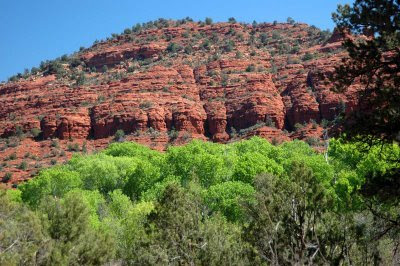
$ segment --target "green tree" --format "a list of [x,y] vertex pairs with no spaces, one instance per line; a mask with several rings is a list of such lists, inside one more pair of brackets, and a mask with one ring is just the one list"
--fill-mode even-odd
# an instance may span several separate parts
[[[336,71],[334,78],[337,91],[345,91],[357,78],[362,86],[359,98],[358,108],[354,112],[346,125],[346,138],[360,140],[371,145],[378,142],[389,143],[399,140],[400,125],[396,122],[400,119],[400,92],[398,88],[400,84],[400,68],[399,63],[400,52],[398,48],[400,44],[400,37],[399,33],[400,27],[399,19],[400,13],[400,6],[398,2],[387,0],[372,1],[356,0],[352,7],[348,5],[339,6],[337,12],[332,15],[338,27],[346,37],[344,45],[349,53],[349,57]],[[346,30],[356,34],[368,34],[369,38],[351,38],[346,34]]]
[[137,163],[136,168],[128,177],[125,185],[123,189],[125,194],[129,196],[133,199],[137,199],[146,191],[154,186],[154,184],[160,181],[161,173],[161,169],[155,165],[148,161],[142,160]]
[[79,194],[73,193],[68,193],[65,198],[60,199],[49,197],[44,200],[40,207],[40,212],[44,214],[43,219],[51,239],[49,253],[46,264],[57,265],[97,265],[106,263],[113,259],[115,250],[113,238],[106,232],[101,230],[97,230],[92,227],[91,220],[91,211],[88,203],[84,202]]
[[33,212],[21,204],[13,201],[11,199],[4,190],[0,190],[0,265],[32,265],[41,264],[47,255],[47,238],[46,233],[38,216]]
[[44,170],[37,176],[29,182],[20,185],[18,190],[21,190],[21,197],[24,202],[28,203],[32,206],[38,206],[41,200],[46,196],[62,197],[69,191],[76,188],[80,188],[82,186],[82,182],[77,172],[72,171],[68,170],[64,167],[56,167]]
[[[339,92],[345,92],[356,79],[360,87],[357,104],[350,113],[340,120],[340,125],[346,133],[342,136],[345,140],[365,143],[368,147],[390,145],[399,142],[400,125],[398,122],[400,118],[400,63],[400,47],[400,5],[399,1],[385,0],[370,1],[366,0],[357,0],[351,5],[338,6],[337,13],[333,13],[333,18],[345,38],[344,45],[348,52],[349,56],[342,65],[336,68],[336,72],[332,79],[335,83],[335,90]],[[400,155],[395,158],[391,158],[393,163],[391,168],[384,171],[372,171],[366,174],[366,189],[368,198],[376,196],[382,201],[392,201],[393,205],[399,205],[400,185]],[[364,33],[368,38],[359,35]],[[395,222],[400,221],[399,216]],[[355,38],[346,33],[351,33]]]
[[254,196],[255,192],[251,185],[236,181],[230,181],[222,183],[210,187],[204,194],[204,200],[207,206],[214,212],[221,212],[229,221],[236,222],[241,221],[239,222],[245,221],[245,216],[244,212],[243,205],[251,205],[255,200]]
[[293,18],[289,17],[287,19],[287,23],[291,24],[291,25],[295,24],[295,20]]
[[253,260],[266,263],[277,264],[305,264],[320,263],[324,261],[324,255],[321,256],[320,251],[322,247],[320,243],[319,232],[323,214],[331,208],[332,201],[324,188],[313,174],[312,170],[303,164],[294,162],[291,167],[290,175],[288,179],[281,179],[269,174],[259,175],[255,182],[257,204],[253,207],[249,206],[249,214],[252,218],[246,233],[248,240],[255,246],[255,256]]
[[140,253],[140,257],[141,261],[136,261],[135,264],[166,264],[189,265],[216,265],[220,264],[239,265],[244,263],[243,257],[245,245],[241,242],[239,232],[235,226],[230,224],[220,217],[209,219],[203,216],[202,205],[200,197],[194,192],[185,192],[181,187],[174,185],[170,185],[165,190],[160,200],[156,203],[155,210],[149,215],[149,229],[150,241]]
[[81,188],[89,190],[97,190],[105,195],[114,190],[124,188],[128,181],[130,175],[134,173],[139,160],[135,158],[123,157],[114,157],[103,154],[95,154],[97,155],[88,156],[76,155],[68,162],[68,168],[77,173],[81,181]]
[[232,158],[223,158],[222,154],[224,151],[219,144],[210,143],[206,143],[199,141],[193,141],[183,147],[172,147],[168,149],[166,160],[166,163],[171,166],[171,174],[180,178],[183,184],[187,184],[196,178],[203,186],[207,187],[214,184],[217,184],[223,181],[227,181],[232,175],[232,169],[229,169],[228,165],[229,159],[235,160]]

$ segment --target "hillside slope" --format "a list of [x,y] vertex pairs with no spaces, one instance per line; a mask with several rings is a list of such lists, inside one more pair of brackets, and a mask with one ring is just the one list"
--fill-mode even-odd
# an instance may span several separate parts
[[327,79],[333,68],[345,54],[341,47],[341,38],[336,34],[331,35],[314,27],[299,23],[290,24],[268,23],[248,25],[233,22],[212,24],[196,23],[188,19],[174,21],[160,20],[126,29],[124,33],[98,42],[88,49],[82,48],[77,53],[42,63],[40,67],[14,77],[8,82],[0,85],[0,143],[1,177],[8,186],[26,179],[43,167],[66,161],[73,152],[89,152],[107,146],[118,130],[124,130],[124,139],[138,142],[159,150],[165,149],[167,145],[184,143],[193,138],[223,142],[259,135],[275,142],[296,138],[305,139],[313,145],[323,145],[320,141],[325,121],[332,120],[344,108],[350,109],[355,103],[354,88],[345,95],[334,94]]

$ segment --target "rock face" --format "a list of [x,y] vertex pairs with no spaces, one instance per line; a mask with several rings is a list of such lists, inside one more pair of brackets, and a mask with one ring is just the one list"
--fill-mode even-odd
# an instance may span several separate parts
[[127,59],[133,58],[146,59],[160,54],[166,49],[166,45],[153,44],[137,45],[133,45],[129,43],[118,46],[109,47],[103,51],[96,53],[88,53],[83,55],[81,59],[85,62],[87,66],[99,68],[105,66],[112,66],[117,64]]
[[[206,25],[190,22],[176,22],[168,21],[167,25],[144,28],[133,33],[120,35],[81,51],[60,62],[62,71],[52,73],[48,64],[37,73],[16,81],[0,84],[0,142],[0,158],[6,158],[16,152],[16,159],[3,166],[3,173],[12,172],[14,177],[8,183],[23,181],[42,166],[64,161],[75,151],[90,151],[106,147],[118,130],[124,130],[126,140],[137,141],[162,151],[169,144],[182,144],[194,138],[219,142],[227,142],[256,135],[278,142],[298,138],[321,138],[323,130],[318,124],[324,120],[332,120],[342,111],[351,110],[356,104],[356,86],[344,95],[333,94],[328,77],[345,54],[341,48],[341,36],[336,33],[327,40],[318,29],[302,24],[260,24],[256,26],[224,23]],[[15,170],[22,161],[28,161],[28,168]],[[57,149],[53,139],[59,139],[60,144]],[[302,125],[303,130],[296,132],[296,125]],[[21,145],[8,145],[13,140]],[[35,153],[36,161],[27,153]],[[86,77],[79,82],[79,75]]]

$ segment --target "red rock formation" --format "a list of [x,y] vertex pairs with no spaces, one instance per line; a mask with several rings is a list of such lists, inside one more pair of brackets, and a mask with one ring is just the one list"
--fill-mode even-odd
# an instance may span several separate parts
[[[111,141],[117,130],[122,129],[126,135],[125,140],[140,142],[162,151],[169,144],[182,144],[193,138],[223,142],[258,135],[277,142],[284,141],[294,138],[321,137],[322,128],[307,126],[300,132],[288,133],[284,130],[293,131],[295,124],[309,124],[313,120],[318,123],[323,119],[334,119],[344,102],[347,110],[355,106],[355,87],[343,96],[332,92],[328,76],[344,55],[341,51],[341,40],[336,33],[328,40],[318,40],[320,34],[318,30],[305,24],[259,24],[256,28],[249,25],[225,23],[203,26],[196,23],[187,23],[173,27],[144,29],[130,35],[121,35],[73,55],[81,64],[63,63],[64,75],[46,75],[46,70],[19,81],[0,84],[0,137],[4,138],[23,133],[28,137],[33,135],[32,131],[40,129],[42,133],[34,138],[26,138],[12,146],[0,139],[0,158],[5,158],[16,151],[16,159],[3,168],[3,172],[13,172],[13,182],[20,182],[36,171],[40,165],[48,165],[68,159],[72,153],[68,146],[77,143],[80,150],[92,151],[103,148]],[[85,84],[77,86],[76,75],[83,71],[86,77]],[[20,170],[15,167],[23,160],[29,161],[27,170]],[[307,52],[315,55],[311,60],[302,59]],[[59,139],[60,147],[55,149],[52,139]],[[38,157],[37,162],[29,156],[25,157],[27,151]],[[108,66],[107,74],[100,71],[104,65]],[[172,42],[176,44],[175,48],[166,50]],[[299,44],[298,50],[290,50]],[[261,34],[266,41],[261,43]]]
[[126,59],[133,58],[150,58],[154,56],[158,55],[165,50],[166,46],[167,45],[157,44],[140,45],[129,43],[127,43],[122,45],[109,47],[101,51],[95,53],[91,52],[82,55],[81,59],[90,67],[95,67],[99,68],[105,65],[109,66],[113,66]]

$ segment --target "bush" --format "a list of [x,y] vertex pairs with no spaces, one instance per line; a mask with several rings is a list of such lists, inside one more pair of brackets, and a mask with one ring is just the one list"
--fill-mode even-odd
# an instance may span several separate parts
[[237,22],[235,18],[234,17],[230,17],[228,20],[229,23],[236,23]]
[[302,124],[298,123],[297,122],[294,126],[296,132],[297,132],[304,128],[304,126]]
[[170,137],[170,141],[173,141],[177,139],[179,135],[179,131],[176,131],[174,128],[172,129],[168,132],[169,139]]
[[275,123],[270,116],[267,116],[266,119],[266,123],[265,121],[266,126],[271,127],[276,127],[276,124]]
[[36,138],[41,134],[41,130],[38,128],[32,128],[30,131],[31,135],[35,138]]
[[84,72],[80,72],[78,76],[76,78],[76,85],[81,86],[85,84],[86,82],[86,76]]
[[51,147],[58,148],[59,148],[59,141],[56,139],[52,139],[51,143]]
[[211,44],[209,40],[207,39],[206,39],[202,42],[201,46],[203,49],[210,50],[211,46]]
[[130,66],[127,68],[127,72],[129,73],[133,73],[136,69],[136,67],[134,66]]
[[47,71],[44,73],[48,75],[54,74],[58,77],[56,78],[61,78],[65,76],[67,73],[64,67],[60,62],[56,61],[53,61],[48,63]]
[[118,130],[117,130],[114,136],[114,141],[119,142],[123,141],[125,136],[125,132],[121,129],[120,129]]
[[184,52],[187,54],[191,54],[193,50],[192,46],[190,45],[189,45],[184,48]]
[[260,40],[263,45],[266,45],[268,42],[268,35],[266,33],[262,33],[260,36]]
[[247,65],[246,72],[253,72],[257,69],[256,68],[254,64],[252,64],[248,66]]
[[228,42],[227,40],[224,46],[224,51],[226,52],[230,52],[234,49],[235,45],[235,44],[232,40],[228,40]]
[[323,119],[322,118],[321,125],[323,128],[327,128],[329,126],[330,122],[328,121],[329,120]]
[[275,40],[279,40],[283,38],[282,37],[279,33],[279,32],[274,31],[272,34],[272,38]]
[[11,153],[6,159],[9,160],[14,160],[18,157],[17,156],[16,152]]
[[295,20],[293,18],[289,17],[287,19],[287,23],[291,24],[291,25],[295,24]]
[[319,146],[320,144],[320,139],[317,137],[307,137],[305,140],[305,142],[311,146]]
[[69,143],[67,146],[67,150],[71,152],[78,152],[80,150],[79,145],[78,143]]
[[296,45],[297,46],[295,46],[291,49],[290,53],[295,54],[299,53],[300,49],[300,47]]
[[28,165],[26,161],[22,161],[18,166],[18,169],[22,170],[26,170]]
[[166,49],[166,51],[173,53],[175,53],[181,50],[182,49],[181,46],[173,42],[169,43]]
[[17,125],[15,131],[15,136],[16,136],[21,139],[24,138],[24,132],[21,126]]
[[32,67],[30,72],[31,72],[32,75],[36,75],[40,70],[40,69],[36,67]]
[[302,58],[303,61],[307,61],[313,59],[314,58],[313,54],[312,54],[308,52],[306,52]]
[[6,172],[3,177],[2,180],[3,183],[7,183],[11,180],[12,176],[12,173],[8,172]]
[[152,107],[153,105],[152,103],[148,101],[143,101],[145,102],[141,102],[139,105],[139,108],[143,110],[146,110]]
[[207,17],[206,17],[205,21],[206,25],[210,25],[214,22],[213,21],[211,18]]

